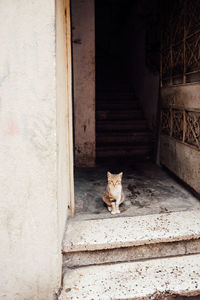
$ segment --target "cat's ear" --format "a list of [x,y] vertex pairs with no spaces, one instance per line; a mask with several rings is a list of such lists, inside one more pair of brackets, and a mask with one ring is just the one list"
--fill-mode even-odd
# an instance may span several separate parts
[[120,173],[119,174],[122,179],[123,173],[123,172],[122,172]]
[[111,174],[108,170],[107,175],[108,179],[111,175]]

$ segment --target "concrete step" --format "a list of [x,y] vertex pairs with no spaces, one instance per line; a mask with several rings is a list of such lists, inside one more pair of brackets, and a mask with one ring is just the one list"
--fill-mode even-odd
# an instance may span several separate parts
[[106,219],[76,221],[72,219],[69,223],[63,239],[63,248],[62,246],[64,264],[69,267],[118,262],[129,261],[133,261],[156,258],[169,256],[173,256],[200,253],[200,210],[188,211],[132,217],[113,217]]
[[109,121],[105,120],[107,121],[98,121],[96,125],[97,132],[100,131],[137,131],[143,131],[147,129],[147,125],[146,120],[139,120],[127,121],[125,120],[121,121],[115,120]]
[[97,133],[96,138],[97,144],[97,148],[98,146],[102,146],[105,144],[111,144],[109,145],[116,144],[120,145],[122,144],[131,145],[129,144],[136,145],[142,145],[152,143],[152,135],[151,133],[147,131],[139,132],[127,132],[129,133],[123,132],[113,132],[108,131],[110,132]]
[[193,296],[200,295],[200,255],[195,254],[182,257],[176,257],[157,259],[138,262],[134,262],[120,263],[94,266],[90,266],[73,269],[64,268],[63,288],[58,300],[79,299],[95,300],[126,299],[141,299],[145,300],[154,299],[171,299],[177,295],[182,296]]
[[110,144],[106,145],[98,146],[96,149],[96,154],[97,158],[110,157],[147,157],[151,155],[151,144],[141,145],[133,145],[135,144],[129,145],[122,145],[124,144],[118,145],[111,145]]
[[137,109],[138,110],[127,110],[121,111],[105,110],[97,111],[96,114],[97,121],[100,120],[134,120],[143,119],[143,114],[141,110]]

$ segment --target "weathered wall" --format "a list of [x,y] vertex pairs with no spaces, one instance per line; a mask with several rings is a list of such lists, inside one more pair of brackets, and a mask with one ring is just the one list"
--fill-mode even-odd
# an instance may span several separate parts
[[189,84],[170,87],[162,88],[161,93],[161,97],[162,107],[166,107],[166,108],[171,106],[175,109],[187,109],[200,111],[200,84],[198,83],[192,83],[194,84]]
[[[196,141],[194,137],[195,130],[198,130],[195,120],[200,114],[200,84],[198,83],[194,84],[182,85],[171,87],[162,88],[161,93],[161,105],[162,103],[161,111],[163,115],[161,119],[161,128],[160,151],[160,162],[164,165],[191,187],[198,193],[200,194],[200,149],[198,145],[197,139],[200,139],[198,134]],[[187,119],[189,115],[191,119]],[[184,113],[185,115],[185,121],[184,118]]]
[[172,138],[162,135],[160,139],[160,157],[161,163],[174,173],[198,193],[200,194],[200,184],[199,180],[200,176],[200,151],[187,146],[188,145],[183,144]]
[[73,49],[73,63],[74,85],[74,114],[75,148],[75,161],[76,165],[91,166],[95,164],[95,48],[94,15],[94,0],[72,0],[72,27]]
[[[55,0],[20,0],[16,1],[8,0],[0,2],[0,40],[1,44],[0,51],[1,62],[0,67],[0,163],[1,167],[0,176],[1,183],[0,188],[1,199],[0,206],[0,238],[1,242],[0,253],[0,268],[1,272],[0,287],[0,299],[16,300],[33,299],[54,299],[54,294],[60,285],[61,263],[60,243],[63,221],[61,216],[60,235],[58,228],[57,175],[56,115],[56,96],[55,9]],[[59,209],[60,214],[67,204],[62,203]],[[66,215],[63,210],[62,216]],[[59,96],[60,101],[63,96]]]

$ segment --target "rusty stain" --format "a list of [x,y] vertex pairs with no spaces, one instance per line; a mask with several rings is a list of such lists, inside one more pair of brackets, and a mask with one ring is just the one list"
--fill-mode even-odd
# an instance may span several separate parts
[[19,128],[16,122],[17,121],[11,120],[8,122],[8,133],[10,136],[14,136],[15,135],[19,132]]
[[82,44],[82,43],[81,39],[76,39],[72,41],[74,42],[72,43],[78,44]]

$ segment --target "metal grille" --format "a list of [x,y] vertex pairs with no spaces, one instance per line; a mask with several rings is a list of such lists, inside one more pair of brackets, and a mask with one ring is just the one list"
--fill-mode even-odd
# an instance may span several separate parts
[[161,113],[161,132],[165,134],[170,135],[170,126],[171,128],[170,124],[171,120],[170,121],[171,116],[170,115],[170,111],[168,110],[162,110]]
[[200,0],[190,1],[192,0],[186,0],[184,1],[178,0],[173,2],[172,8],[168,11],[167,22],[163,25],[161,37],[161,86],[168,86],[177,84],[195,82],[200,81]]
[[183,111],[177,110],[173,110],[172,113],[172,136],[177,139],[182,141],[183,139]]
[[194,146],[200,149],[200,113],[198,112],[186,112],[186,127],[185,138],[185,142]]
[[174,109],[162,109],[161,112],[161,133],[166,135],[171,136],[186,144],[191,145],[200,150],[200,112],[182,110]]

